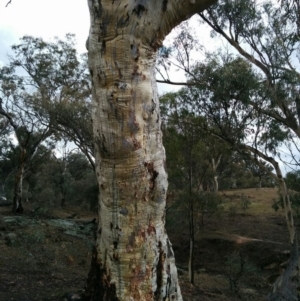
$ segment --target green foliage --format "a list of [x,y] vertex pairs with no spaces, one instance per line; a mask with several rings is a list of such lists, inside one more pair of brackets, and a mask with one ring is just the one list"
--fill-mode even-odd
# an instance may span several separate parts
[[[300,170],[295,170],[297,171],[292,171],[287,173],[284,180],[288,189],[288,192],[292,208],[296,214],[296,215],[299,219],[300,215]],[[283,199],[281,194],[279,193],[278,199],[273,201],[272,208],[276,211],[277,211],[281,208],[282,210],[284,207]]]
[[[292,208],[296,214],[297,218],[299,218],[300,216],[300,193],[298,192],[294,192],[290,191],[289,194],[291,205]],[[283,198],[280,193],[279,196],[277,200],[273,200],[272,208],[276,211],[277,211],[284,208]]]
[[223,208],[223,199],[219,194],[211,192],[192,192],[191,195],[189,191],[185,190],[177,195],[172,202],[170,206],[167,210],[167,221],[166,219],[167,228],[178,229],[188,229],[189,217],[189,203],[192,198],[193,206],[194,220],[195,230],[199,229],[205,224],[205,220],[211,216],[218,213],[222,212]]
[[241,208],[244,214],[246,211],[247,210],[248,210],[251,204],[251,202],[249,198],[250,197],[248,197],[243,194],[242,193],[241,200]]
[[[68,33],[63,41],[56,38],[54,42],[47,42],[39,38],[24,36],[17,45],[13,45],[9,57],[9,64],[0,68],[0,100],[1,132],[7,136],[0,143],[5,145],[1,152],[2,160],[0,164],[4,172],[0,179],[7,194],[11,194],[11,188],[4,187],[14,175],[16,171],[20,173],[21,168],[25,170],[25,178],[24,183],[30,186],[30,192],[21,193],[20,197],[25,196],[38,201],[42,200],[48,203],[55,203],[60,193],[62,199],[75,195],[73,182],[74,178],[69,171],[64,172],[53,172],[60,166],[58,162],[50,162],[48,167],[51,185],[44,186],[47,179],[43,177],[47,169],[43,163],[43,171],[34,170],[32,162],[42,148],[53,148],[54,143],[63,139],[75,143],[88,159],[94,169],[91,117],[91,93],[89,75],[87,69],[87,55],[79,56],[75,48],[75,36]],[[18,187],[17,182],[23,180],[16,177],[14,187]],[[13,133],[16,139],[12,142],[11,137]],[[41,178],[35,176],[40,172]]]
[[[278,148],[284,143],[291,142],[292,137],[299,136],[299,53],[299,9],[294,1],[281,1],[281,6],[275,1],[268,1],[261,3],[256,0],[220,0],[216,5],[211,7],[200,14],[201,20],[211,27],[213,36],[221,36],[240,54],[238,60],[245,59],[250,69],[248,75],[253,74],[254,76],[247,76],[247,71],[243,76],[237,77],[237,89],[233,84],[233,94],[223,83],[224,93],[213,93],[212,99],[215,95],[219,98],[218,103],[222,102],[224,95],[237,103],[235,113],[240,114],[241,110],[249,112],[249,116],[239,125],[246,124],[242,132],[247,134],[247,140],[248,146],[252,138],[252,145],[266,154],[278,155]],[[233,78],[247,69],[240,68],[237,63],[231,70]],[[242,95],[238,91],[244,78],[249,89],[244,89]],[[226,72],[212,77],[221,79],[226,83]],[[233,63],[227,60],[225,55],[224,67],[229,66]],[[205,78],[200,75],[201,82],[206,86]],[[210,65],[215,66],[219,64],[214,60]],[[250,114],[252,119],[251,124],[256,127],[250,127]],[[227,78],[229,83],[234,81]],[[230,143],[235,142],[231,139]],[[215,70],[211,68],[207,70]]]
[[235,293],[237,293],[239,289],[239,283],[243,278],[246,279],[254,275],[258,275],[258,270],[256,266],[252,263],[241,256],[240,253],[235,252],[231,255],[227,257],[225,264],[225,271],[224,271],[229,281],[229,286],[231,291]]
[[300,192],[300,170],[295,170],[297,171],[289,172],[287,173],[285,177],[285,182],[287,186],[288,189],[296,191],[296,192]]
[[34,244],[41,244],[45,242],[46,237],[44,232],[39,230],[35,230],[34,232],[30,233],[23,233],[23,234],[21,238],[22,242],[29,246],[33,245]]

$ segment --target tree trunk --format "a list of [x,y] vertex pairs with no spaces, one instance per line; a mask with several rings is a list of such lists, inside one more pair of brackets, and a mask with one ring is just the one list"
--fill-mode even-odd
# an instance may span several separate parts
[[12,212],[14,213],[18,213],[22,214],[24,210],[23,207],[22,200],[23,180],[25,166],[27,158],[26,155],[26,149],[20,145],[20,163],[16,172],[14,184],[14,190],[13,205]]
[[22,199],[22,189],[24,170],[24,163],[22,162],[17,171],[15,176],[14,187],[13,207],[12,210],[13,213],[23,213],[24,209],[23,210]]
[[290,257],[289,262],[284,272],[279,277],[273,285],[270,293],[268,296],[268,301],[291,301],[295,300],[295,301],[299,300],[298,287],[299,289],[299,259],[298,246],[297,237],[295,234],[294,241],[290,245]]
[[172,248],[164,227],[167,186],[167,176],[165,170],[165,153],[162,143],[161,123],[155,76],[156,52],[165,36],[179,23],[193,14],[202,10],[215,1],[209,0],[188,1],[176,0],[152,0],[148,1],[142,0],[89,0],[91,26],[87,46],[89,54],[89,68],[92,79],[93,99],[93,125],[95,145],[96,173],[100,189],[99,206],[99,223],[97,237],[90,271],[84,295],[86,300],[134,300],[138,301],[149,300],[182,300]]
[[298,300],[299,296],[298,292],[299,288],[300,273],[300,268],[298,246],[296,231],[294,223],[291,204],[288,191],[278,162],[275,159],[264,154],[258,150],[253,148],[247,145],[245,148],[273,165],[276,173],[276,177],[272,172],[266,168],[266,166],[260,163],[256,156],[254,160],[260,167],[268,172],[270,176],[277,180],[279,187],[283,200],[285,216],[288,229],[289,233],[290,253],[290,257],[289,262],[287,267],[280,277],[276,281],[273,285],[270,293],[267,299],[269,301],[289,301]]
[[298,296],[300,270],[299,259],[298,244],[296,232],[293,219],[291,204],[287,188],[278,165],[276,169],[280,191],[283,198],[284,208],[286,219],[287,224],[290,236],[290,257],[288,265],[285,270],[272,286],[272,290],[268,296],[268,301],[288,301],[299,300],[299,294]]
[[218,176],[216,174],[217,169],[220,163],[220,162],[222,155],[223,154],[221,154],[218,159],[216,163],[214,158],[212,158],[212,163],[213,179],[213,186],[214,192],[218,192],[219,187],[218,184]]
[[188,274],[189,282],[192,284],[194,284],[194,240],[194,220],[193,197],[194,196],[190,195],[189,221],[190,239],[189,237],[190,242],[189,247],[190,248],[189,253],[188,270]]
[[[189,247],[190,247],[189,253],[188,270],[188,274],[189,282],[194,285],[194,203],[192,187],[193,179],[192,166],[192,162],[190,161],[189,180],[189,237],[190,243]],[[191,153],[190,155],[190,160],[191,160]]]

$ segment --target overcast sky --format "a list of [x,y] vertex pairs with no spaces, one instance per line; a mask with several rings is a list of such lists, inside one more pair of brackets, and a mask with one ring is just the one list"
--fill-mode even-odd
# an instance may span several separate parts
[[8,0],[0,0],[0,61],[3,63],[11,45],[18,42],[19,38],[25,35],[30,35],[48,40],[56,36],[62,38],[68,33],[74,33],[76,36],[78,49],[81,53],[85,51],[85,42],[88,36],[89,26],[89,13],[87,4],[87,0],[13,0],[6,8],[5,6]]
[[[12,0],[11,4],[5,7],[9,0],[0,0],[0,64],[5,64],[7,54],[10,50],[10,46],[17,43],[22,36],[29,35],[36,37],[41,37],[46,40],[49,40],[56,36],[62,38],[68,33],[74,33],[76,36],[78,51],[81,53],[86,51],[85,47],[85,43],[88,36],[89,28],[89,14],[87,0]],[[160,93],[166,90],[177,90],[179,86],[160,85],[159,89]],[[184,81],[184,75],[177,72],[172,76],[172,80],[177,81]],[[209,30],[204,30],[201,27],[201,38],[207,40],[209,35]],[[211,40],[207,45],[215,48],[214,44]],[[198,22],[193,22],[196,28],[200,27]]]
[[[11,4],[5,7],[9,0],[0,0],[0,64],[6,64],[6,57],[11,45],[16,44],[23,35],[31,35],[35,37],[41,37],[46,40],[49,40],[56,36],[62,38],[68,33],[73,33],[76,35],[78,51],[81,53],[86,51],[85,47],[85,43],[88,36],[89,26],[89,14],[87,0],[12,0]],[[207,50],[215,50],[219,47],[227,47],[218,39],[211,40],[209,37],[209,29],[204,26],[199,27],[199,23],[194,19],[190,25],[197,31],[201,43],[205,46]],[[181,87],[166,85],[159,85],[159,92],[172,91],[176,90]],[[170,80],[179,81],[185,81],[182,74],[173,72]],[[170,41],[170,36],[166,39]],[[199,59],[199,53],[196,58]]]

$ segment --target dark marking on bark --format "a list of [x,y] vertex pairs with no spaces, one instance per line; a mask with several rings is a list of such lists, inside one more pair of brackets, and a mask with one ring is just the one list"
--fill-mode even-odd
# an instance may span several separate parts
[[118,68],[118,75],[119,79],[122,79],[123,77],[123,75],[120,68]]
[[168,0],[163,0],[162,5],[162,10],[164,13],[167,9]]
[[138,82],[141,75],[142,74],[138,72],[138,70],[139,66],[137,65],[135,65],[133,69],[133,71],[131,75],[132,75],[132,80],[134,80]]
[[129,215],[128,214],[128,210],[125,206],[124,208],[120,208],[120,209],[119,213],[125,216]]
[[135,232],[132,232],[128,238],[128,243],[130,247],[134,247],[135,241]]
[[147,229],[147,233],[149,236],[153,234],[156,234],[156,230],[154,226],[150,224],[149,225]]
[[147,170],[151,177],[150,178],[149,184],[150,190],[153,190],[155,186],[155,181],[159,174],[154,168],[154,163],[152,162],[145,162],[144,165],[147,169]]
[[133,147],[134,151],[135,151],[141,148],[141,144],[134,136],[132,139]]
[[100,148],[100,150],[101,154],[106,155],[109,153],[103,141],[102,142]]
[[119,254],[116,252],[113,253],[113,258],[115,261],[119,261]]
[[137,203],[134,204],[135,212],[136,217],[138,215],[137,204]]
[[98,8],[97,5],[94,3],[97,1],[93,1],[93,5],[94,9],[93,8],[94,15],[94,19],[99,18],[101,17],[103,9],[102,7],[101,0],[97,0],[98,4]]
[[102,41],[101,53],[104,54],[106,50],[106,42],[104,41]]
[[131,49],[131,54],[133,58],[137,63],[138,60],[140,55],[139,50],[139,48],[134,44],[132,44],[130,45]]
[[102,228],[101,227],[98,231],[98,232],[100,236],[102,232]]
[[128,13],[127,12],[126,16],[122,16],[117,22],[117,28],[123,28],[128,26],[129,22],[129,18],[130,18]]
[[156,105],[153,99],[152,100],[151,113],[152,114],[153,114],[156,108]]
[[120,301],[117,296],[116,285],[113,283],[111,283],[111,277],[109,273],[109,270],[105,267],[105,263],[99,262],[98,255],[96,247],[94,247],[92,253],[92,257],[90,270],[88,276],[87,282],[86,283],[84,292],[82,297],[84,301],[96,301],[100,300],[113,301]]
[[140,129],[140,126],[138,122],[137,121],[134,111],[130,110],[129,113],[129,117],[128,126],[131,132],[131,136],[133,137],[133,135],[137,133]]
[[146,10],[145,6],[140,4],[136,5],[132,12],[134,15],[134,13],[136,14],[138,18],[142,18],[141,17]]
[[118,246],[118,242],[117,241],[113,241],[114,249],[115,250],[116,250]]
[[92,79],[93,77],[93,70],[91,69],[89,69],[90,75]]
[[159,259],[156,268],[156,280],[157,288],[154,294],[154,300],[161,300],[161,296],[163,281],[163,275],[165,258],[165,254],[162,249],[162,244],[159,240],[158,245]]
[[161,46],[162,48],[163,41],[159,39],[157,35],[159,34],[156,31],[152,38],[150,42],[150,44],[154,52],[156,52]]
[[113,229],[113,223],[111,221],[110,226],[111,232]]

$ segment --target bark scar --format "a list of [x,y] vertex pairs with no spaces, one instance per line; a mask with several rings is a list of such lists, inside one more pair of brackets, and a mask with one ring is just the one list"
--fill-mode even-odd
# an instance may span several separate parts
[[152,162],[145,162],[144,165],[147,169],[147,170],[150,175],[150,179],[149,184],[150,190],[153,190],[155,186],[155,179],[158,177],[159,173],[160,172],[157,172],[154,168],[154,163]]

